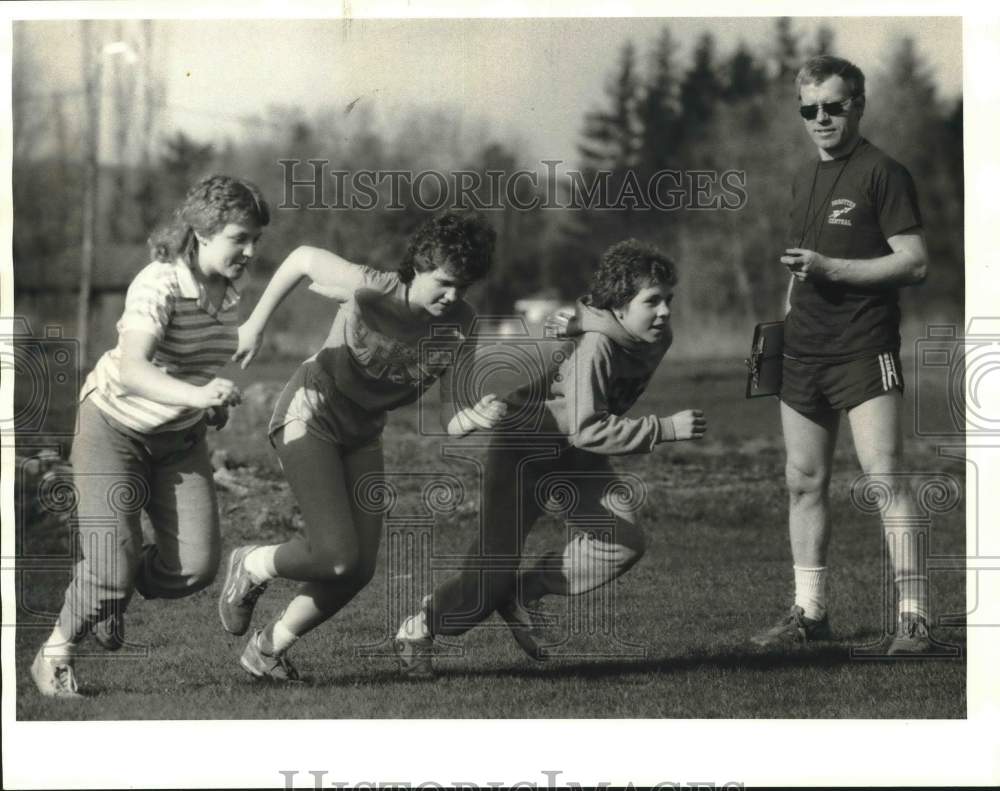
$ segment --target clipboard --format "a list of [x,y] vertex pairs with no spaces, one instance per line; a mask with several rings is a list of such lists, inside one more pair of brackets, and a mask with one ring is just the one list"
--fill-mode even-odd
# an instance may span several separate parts
[[750,398],[779,395],[782,377],[783,343],[783,321],[758,323],[754,330],[750,357],[744,361],[747,367],[746,398]]

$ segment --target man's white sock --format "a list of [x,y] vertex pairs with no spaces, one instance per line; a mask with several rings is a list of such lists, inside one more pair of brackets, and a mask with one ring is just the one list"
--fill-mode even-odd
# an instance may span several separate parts
[[929,618],[928,591],[928,575],[910,574],[895,577],[899,600],[899,612],[900,616],[906,613],[922,617],[926,622]]
[[814,620],[821,620],[826,613],[826,599],[825,588],[827,567],[806,567],[794,566],[795,590],[795,604],[803,609],[805,617]]

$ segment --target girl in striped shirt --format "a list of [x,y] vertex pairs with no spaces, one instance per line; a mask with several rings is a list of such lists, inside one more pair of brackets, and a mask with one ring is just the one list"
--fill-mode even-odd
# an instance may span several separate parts
[[299,591],[280,616],[252,635],[241,658],[241,667],[256,678],[280,681],[299,680],[286,654],[298,639],[333,616],[367,585],[374,572],[382,529],[382,515],[361,502],[359,483],[379,478],[384,467],[381,437],[388,411],[417,400],[436,380],[441,379],[442,423],[452,437],[496,424],[504,408],[490,395],[472,407],[459,408],[453,395],[453,362],[474,349],[474,309],[462,298],[467,287],[488,273],[496,234],[482,216],[472,213],[448,212],[418,228],[398,272],[386,272],[351,263],[330,252],[309,247],[298,248],[281,264],[244,327],[257,338],[277,304],[306,276],[313,282],[310,288],[342,303],[323,348],[302,364],[278,399],[268,432],[305,520],[305,533],[278,545],[236,547],[229,559],[218,606],[223,627],[233,635],[247,632],[256,600],[272,578],[301,581]]
[[[247,181],[216,175],[194,185],[168,224],[149,238],[154,260],[138,273],[128,290],[115,348],[105,353],[87,378],[80,394],[79,429],[71,453],[77,499],[77,517],[82,554],[53,632],[36,656],[30,671],[42,695],[55,697],[79,697],[73,666],[79,643],[90,630],[104,647],[114,651],[124,643],[124,611],[135,589],[146,598],[181,598],[209,586],[217,571],[220,548],[219,521],[205,434],[207,425],[224,426],[228,407],[239,403],[241,395],[232,381],[214,376],[229,360],[252,355],[239,343],[238,294],[233,285],[249,265],[264,226],[269,223],[269,209],[257,187]],[[140,511],[148,512],[155,540],[143,545]]]

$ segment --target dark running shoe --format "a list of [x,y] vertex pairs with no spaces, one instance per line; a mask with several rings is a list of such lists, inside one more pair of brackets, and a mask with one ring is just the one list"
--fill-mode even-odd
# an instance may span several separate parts
[[888,649],[888,656],[911,656],[924,655],[930,653],[932,646],[927,621],[922,617],[907,613],[902,613],[899,620],[897,632]]
[[803,608],[797,605],[793,605],[788,614],[779,623],[763,632],[754,635],[750,638],[753,643],[762,647],[771,647],[784,645],[803,644],[811,642],[831,640],[833,636],[829,624],[828,618],[825,614],[822,619],[816,620],[805,617]]

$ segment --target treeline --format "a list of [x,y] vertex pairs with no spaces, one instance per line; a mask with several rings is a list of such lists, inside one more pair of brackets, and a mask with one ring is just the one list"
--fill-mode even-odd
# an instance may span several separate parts
[[[612,180],[624,185],[633,173],[643,185],[658,171],[682,172],[684,208],[670,211],[647,211],[627,207],[614,211],[583,211],[573,216],[560,240],[556,261],[578,260],[579,268],[556,266],[552,275],[572,292],[605,245],[627,234],[656,242],[677,256],[685,276],[682,305],[689,311],[712,317],[762,318],[779,316],[788,274],[777,260],[783,249],[796,243],[787,230],[791,176],[804,157],[816,155],[798,117],[794,76],[806,56],[838,52],[831,31],[821,27],[814,40],[801,46],[787,19],[777,20],[772,52],[756,54],[741,44],[729,57],[719,59],[712,36],[704,35],[697,43],[691,65],[678,69],[676,41],[666,28],[644,63],[632,45],[626,45],[607,87],[605,108],[586,115],[581,152],[586,170],[613,173]],[[917,183],[934,269],[932,290],[919,293],[923,315],[962,315],[964,257],[962,219],[964,214],[961,100],[949,105],[937,98],[934,80],[910,38],[898,41],[884,73],[866,74],[868,101],[861,132],[909,168]],[[732,210],[734,191],[726,188],[724,173],[745,173],[740,205]],[[712,208],[700,211],[693,185],[700,173],[705,189],[700,202]]]
[[[679,57],[679,43],[666,26],[648,52],[627,43],[609,66],[603,101],[581,117],[578,151],[557,169],[527,160],[520,145],[493,139],[489,128],[461,129],[448,111],[416,110],[384,132],[364,103],[337,108],[274,107],[253,121],[258,132],[250,143],[211,147],[176,131],[165,137],[147,167],[106,169],[99,238],[103,244],[143,243],[155,218],[163,216],[196,178],[213,171],[238,173],[258,182],[277,209],[252,290],[296,244],[315,244],[377,267],[395,267],[410,233],[436,205],[440,182],[426,178],[421,194],[394,190],[390,179],[368,185],[366,194],[378,196],[370,210],[343,208],[345,183],[331,172],[468,173],[461,203],[483,206],[498,231],[497,264],[488,281],[470,295],[482,312],[508,313],[517,298],[544,291],[568,299],[580,294],[603,248],[629,235],[659,244],[679,262],[678,322],[702,333],[704,352],[729,351],[748,323],[778,317],[788,276],[777,258],[790,241],[786,229],[791,175],[801,158],[815,155],[796,111],[793,75],[806,56],[838,50],[831,31],[824,27],[804,42],[787,19],[778,19],[770,42],[756,52],[744,44],[721,56],[710,33],[700,37],[688,62]],[[910,39],[900,39],[882,73],[868,75],[868,103],[861,131],[908,167],[917,181],[933,263],[933,286],[910,300],[921,317],[960,320],[963,300],[962,104],[941,101],[931,72]],[[81,169],[66,156],[14,158],[15,288],[18,268],[49,260],[79,244]],[[309,160],[322,161],[324,208],[310,200],[310,189],[286,192],[289,167],[280,160],[299,161],[293,172],[299,180],[313,175]],[[287,332],[316,328],[309,309],[282,317]],[[538,173],[501,186],[490,174]],[[558,91],[558,86],[540,86],[540,92]]]

